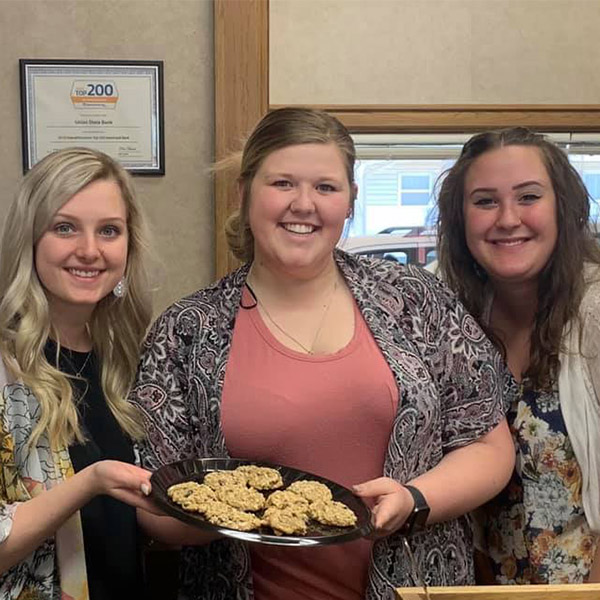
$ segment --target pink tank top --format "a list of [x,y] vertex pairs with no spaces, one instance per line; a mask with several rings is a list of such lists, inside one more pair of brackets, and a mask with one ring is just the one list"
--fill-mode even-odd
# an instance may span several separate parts
[[[398,391],[393,375],[355,305],[355,331],[352,339],[346,347],[331,355],[308,355],[286,348],[269,332],[256,308],[238,311],[224,385],[221,413],[223,431],[229,453],[233,457],[272,462],[312,472],[347,486],[382,476],[384,459],[398,404]],[[304,549],[250,544],[255,600],[334,600],[363,599],[372,542],[362,539],[345,544]],[[252,304],[252,299],[244,289],[244,304]]]

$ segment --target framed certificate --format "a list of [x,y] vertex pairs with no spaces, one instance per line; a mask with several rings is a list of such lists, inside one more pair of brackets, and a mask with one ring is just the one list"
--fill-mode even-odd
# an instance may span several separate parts
[[132,173],[150,175],[164,175],[163,61],[44,60],[20,59],[23,168],[25,172],[37,162],[53,151],[72,146],[90,147],[110,155]]

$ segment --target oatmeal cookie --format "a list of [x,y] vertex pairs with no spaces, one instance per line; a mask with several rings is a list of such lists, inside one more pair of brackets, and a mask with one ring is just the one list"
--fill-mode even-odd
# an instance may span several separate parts
[[295,482],[288,486],[287,490],[295,493],[303,497],[311,503],[323,500],[324,501],[332,501],[332,494],[329,488],[320,482],[307,480],[301,480]]
[[261,467],[253,465],[243,465],[236,468],[235,471],[244,474],[247,479],[247,484],[251,487],[260,490],[270,490],[279,488],[283,486],[283,481],[280,472],[274,468],[266,467]]
[[357,518],[354,512],[343,503],[335,501],[318,501],[311,504],[309,510],[309,515],[314,519],[325,525],[329,525],[345,527],[355,526]]
[[281,509],[274,507],[270,507],[265,510],[263,517],[263,524],[272,528],[277,536],[284,534],[290,535],[297,534],[302,535],[306,534],[307,530],[306,524],[307,516],[294,512],[293,508]]
[[187,481],[172,485],[167,489],[167,494],[171,500],[178,503],[193,493],[200,485],[198,482],[191,481]]
[[273,507],[279,509],[289,509],[300,514],[307,514],[309,505],[308,500],[293,492],[284,490],[274,492],[267,498],[266,505],[268,507]]
[[239,485],[220,486],[216,491],[216,495],[220,501],[224,502],[235,508],[247,511],[256,511],[262,509],[265,504],[265,497],[258,490]]
[[208,521],[213,524],[241,531],[249,531],[257,529],[261,526],[262,522],[256,515],[239,510],[223,502],[216,501],[211,503],[206,507],[205,514]]
[[197,488],[192,491],[192,493],[182,500],[178,502],[185,510],[204,513],[207,506],[211,503],[217,501],[217,496],[215,492],[205,484],[200,484]]
[[234,471],[214,471],[206,474],[204,478],[204,483],[214,490],[216,490],[220,487],[225,486],[246,486],[246,478],[243,473]]

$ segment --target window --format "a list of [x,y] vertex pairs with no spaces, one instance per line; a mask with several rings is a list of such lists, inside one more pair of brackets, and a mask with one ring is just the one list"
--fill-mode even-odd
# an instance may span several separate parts
[[399,203],[402,206],[426,206],[430,201],[432,189],[432,177],[429,173],[413,174],[407,174],[401,173],[399,176],[399,187],[398,191]]
[[600,173],[595,173],[583,172],[583,180],[590,195],[596,202],[600,199]]

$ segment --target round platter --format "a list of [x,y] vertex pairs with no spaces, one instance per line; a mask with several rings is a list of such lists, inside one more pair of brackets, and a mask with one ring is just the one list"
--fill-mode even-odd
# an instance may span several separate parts
[[[165,465],[154,472],[151,477],[152,499],[163,509],[165,513],[182,521],[225,536],[256,543],[284,546],[301,547],[343,543],[363,537],[372,531],[370,511],[363,501],[346,488],[332,481],[313,474],[281,465],[241,459],[223,458],[205,458],[203,459],[189,459]],[[207,473],[219,470],[232,470],[241,465],[254,465],[274,468],[280,472],[286,489],[294,481],[305,480],[317,481],[324,484],[331,490],[334,500],[341,502],[351,509],[357,515],[357,524],[353,527],[343,527],[327,526],[311,520],[308,525],[307,535],[276,535],[269,527],[263,527],[256,531],[244,532],[212,524],[205,520],[201,514],[187,511],[167,497],[167,489],[172,485],[186,481],[196,481],[201,483]]]

